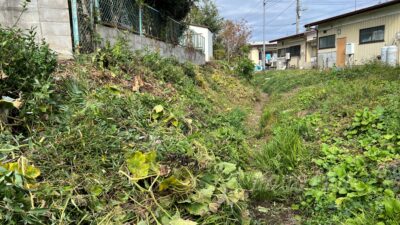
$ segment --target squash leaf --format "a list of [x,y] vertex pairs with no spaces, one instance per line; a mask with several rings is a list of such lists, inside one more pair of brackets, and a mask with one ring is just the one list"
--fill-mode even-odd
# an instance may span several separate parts
[[155,164],[156,158],[156,152],[154,151],[148,153],[144,153],[137,151],[139,152],[136,152],[130,157],[126,160],[128,168],[133,178],[133,179],[140,180],[145,178],[149,176],[150,172],[156,172],[157,168]]

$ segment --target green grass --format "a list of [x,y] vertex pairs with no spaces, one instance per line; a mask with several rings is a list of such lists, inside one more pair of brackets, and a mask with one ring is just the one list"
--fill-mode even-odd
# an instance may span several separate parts
[[[172,224],[175,219],[184,223],[195,222],[199,224],[249,224],[248,201],[245,189],[239,183],[240,173],[249,160],[248,130],[244,124],[249,107],[255,97],[255,90],[248,82],[226,74],[217,66],[204,68],[188,64],[180,64],[176,60],[162,58],[156,54],[127,52],[122,41],[115,46],[106,48],[91,56],[80,56],[76,62],[59,65],[49,88],[43,88],[32,93],[32,98],[22,99],[30,104],[14,114],[19,124],[1,126],[0,145],[2,159],[0,177],[9,183],[0,183],[0,204],[6,209],[0,218],[2,224],[146,224]],[[34,172],[32,165],[40,170],[40,176],[24,177],[24,167]],[[18,159],[29,159],[29,164],[13,169],[12,163],[22,161]],[[139,91],[132,91],[138,76],[143,81]],[[30,189],[20,183],[25,180],[37,186]]]
[[[342,70],[322,71],[274,71],[257,75],[252,82],[232,76],[228,66],[217,63],[203,67],[186,64],[144,52],[128,52],[123,40],[114,46],[108,46],[93,55],[82,55],[74,62],[68,62],[58,65],[56,72],[26,93],[21,94],[23,105],[16,107],[8,102],[1,102],[0,107],[0,223],[5,224],[190,224],[291,224],[295,221],[305,224],[395,224],[400,220],[399,182],[400,138],[400,69],[374,64]],[[261,115],[258,115],[260,94],[258,90],[263,90],[270,95]],[[26,76],[16,71],[12,75],[17,78]],[[7,57],[2,57],[0,65],[7,65]],[[10,42],[10,49],[19,49],[15,46]],[[254,123],[254,118],[260,118],[259,124]],[[39,53],[47,49],[36,48]]]
[[302,213],[302,222],[306,224],[397,224],[398,219],[396,216],[400,209],[399,188],[391,165],[397,165],[400,155],[399,130],[400,68],[391,68],[376,63],[350,69],[326,71],[276,71],[256,76],[254,83],[260,84],[260,88],[270,95],[270,101],[266,106],[260,122],[262,132],[269,140],[267,145],[255,154],[255,168],[279,175],[294,176],[303,180],[297,187],[304,193],[291,201],[299,206]]

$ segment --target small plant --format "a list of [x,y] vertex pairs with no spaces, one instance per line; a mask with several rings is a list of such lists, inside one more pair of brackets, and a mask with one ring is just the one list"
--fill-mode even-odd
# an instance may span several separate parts
[[272,140],[267,144],[264,147],[261,151],[256,153],[254,157],[255,162],[258,168],[262,170],[269,170],[274,172],[278,174],[289,174],[294,172],[298,169],[303,165],[307,163],[308,159],[308,151],[304,146],[303,141],[297,131],[290,127],[279,127],[274,130],[274,136]]
[[44,214],[46,210],[36,206],[35,198],[33,193],[37,187],[36,180],[40,175],[40,170],[34,166],[29,164],[26,158],[22,157],[17,161],[8,163],[0,164],[0,202],[2,206],[0,210],[0,221],[4,224],[32,224],[41,222],[40,216]]
[[235,68],[235,71],[238,76],[246,79],[249,80],[253,79],[254,72],[255,68],[254,64],[250,59],[246,58],[241,58],[237,60]]
[[56,64],[56,58],[54,53],[49,48],[46,43],[36,44],[36,34],[34,30],[32,30],[27,34],[22,33],[22,31],[14,28],[0,28],[0,46],[1,50],[0,55],[0,72],[1,76],[0,89],[0,96],[7,96],[15,98],[18,98],[20,94],[28,96],[35,91],[35,83],[40,82],[45,82],[49,81],[51,73],[55,70]]

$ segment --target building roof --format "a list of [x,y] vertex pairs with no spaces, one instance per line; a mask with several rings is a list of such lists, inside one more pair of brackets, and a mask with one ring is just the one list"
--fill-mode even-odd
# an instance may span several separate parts
[[[264,43],[263,41],[255,41],[253,42],[252,42],[247,43],[251,46],[262,46]],[[273,46],[278,44],[275,42],[271,42],[273,43],[269,42],[266,42],[265,44],[268,46]]]
[[189,26],[198,27],[202,28],[209,29],[209,27],[204,25],[193,24],[189,24]]
[[301,34],[297,34],[288,36],[273,40],[270,41],[272,42],[277,42],[288,39],[301,37],[305,37],[305,34],[307,33],[299,33]]
[[400,0],[393,0],[388,2],[371,6],[366,8],[361,9],[347,13],[336,16],[318,21],[308,24],[305,25],[305,27],[309,27],[314,26],[325,23],[340,19],[356,15],[371,11],[394,5],[399,4],[400,2]]

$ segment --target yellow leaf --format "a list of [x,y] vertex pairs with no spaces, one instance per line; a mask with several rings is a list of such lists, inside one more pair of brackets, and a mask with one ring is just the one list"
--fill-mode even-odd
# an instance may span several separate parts
[[27,166],[24,173],[27,178],[35,179],[40,176],[41,172],[39,169],[34,166]]
[[162,105],[158,105],[154,107],[153,110],[154,111],[158,114],[159,113],[163,112],[164,111],[164,107]]

